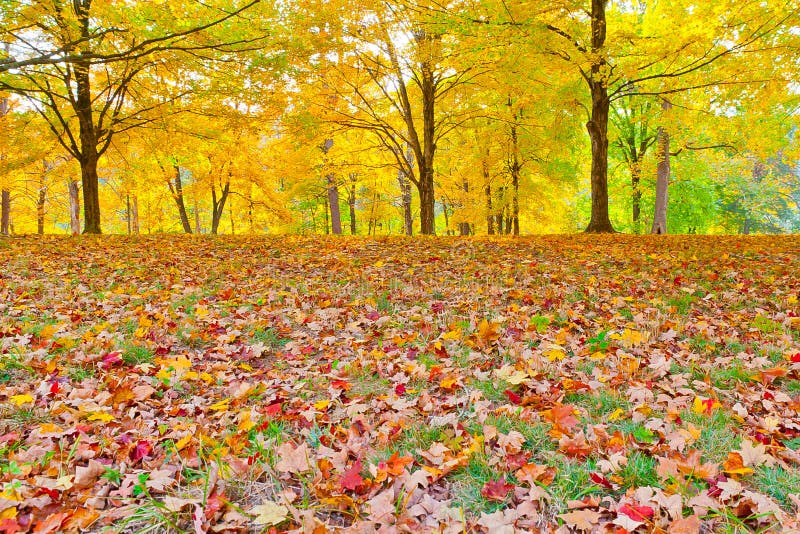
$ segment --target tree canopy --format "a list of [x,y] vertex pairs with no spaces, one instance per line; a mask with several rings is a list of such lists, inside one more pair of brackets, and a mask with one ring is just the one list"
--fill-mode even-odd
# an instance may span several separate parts
[[461,0],[444,4],[427,0],[293,0],[277,3],[248,0],[171,1],[9,0],[0,6],[0,52],[2,233],[103,232],[437,234],[504,234],[570,232],[782,233],[800,231],[797,125],[800,7],[796,0],[694,2],[686,1],[559,0],[554,2]]

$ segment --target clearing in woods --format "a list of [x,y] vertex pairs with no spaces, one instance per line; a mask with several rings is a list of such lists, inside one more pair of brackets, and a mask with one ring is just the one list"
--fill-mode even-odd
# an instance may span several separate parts
[[0,532],[124,531],[137,532],[258,532],[271,530],[394,527],[402,531],[487,532],[620,528],[630,532],[745,531],[797,527],[800,480],[800,243],[794,238],[575,236],[514,239],[193,238],[23,238],[0,241],[0,466]]

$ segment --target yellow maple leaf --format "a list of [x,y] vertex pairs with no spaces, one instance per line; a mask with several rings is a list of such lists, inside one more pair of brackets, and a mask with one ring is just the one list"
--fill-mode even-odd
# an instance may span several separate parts
[[180,439],[179,441],[175,442],[175,446],[178,451],[180,451],[186,447],[191,441],[193,436],[191,435],[193,434],[187,434],[187,435]]
[[455,329],[447,331],[446,333],[442,335],[442,339],[445,340],[456,340],[460,339],[461,335],[461,329],[459,328],[455,328]]
[[220,401],[210,406],[209,409],[213,411],[223,411],[229,409],[229,404],[231,400],[230,398],[226,398],[226,399]]
[[543,353],[543,354],[549,361],[562,360],[565,358],[566,354],[565,352],[559,349],[554,348]]
[[114,420],[115,418],[114,416],[108,413],[104,412],[91,412],[87,417],[87,421],[100,421],[106,423]]
[[313,407],[318,410],[325,410],[330,404],[330,400],[321,400],[315,403],[314,402]]
[[32,404],[35,398],[29,394],[20,394],[18,395],[14,395],[10,397],[10,401],[17,406],[21,406],[24,404],[30,403]]

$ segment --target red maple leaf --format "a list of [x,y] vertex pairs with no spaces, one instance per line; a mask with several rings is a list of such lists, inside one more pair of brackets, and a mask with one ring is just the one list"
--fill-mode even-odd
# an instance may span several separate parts
[[499,480],[487,482],[481,490],[481,495],[485,498],[492,501],[504,501],[509,492],[510,492],[514,489],[514,485],[507,482],[503,476]]
[[618,509],[618,513],[623,514],[636,521],[645,521],[649,517],[653,516],[654,510],[648,506],[644,506],[628,504],[624,504]]
[[344,473],[340,480],[340,485],[343,491],[347,490],[354,491],[363,484],[364,480],[360,474],[362,467],[362,461],[359,459],[348,469]]

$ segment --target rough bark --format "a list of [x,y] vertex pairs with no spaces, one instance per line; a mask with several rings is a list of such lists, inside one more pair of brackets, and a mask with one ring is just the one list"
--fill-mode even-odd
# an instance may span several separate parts
[[610,103],[606,77],[607,63],[603,56],[603,48],[606,37],[606,0],[592,0],[591,23],[591,52],[595,59],[586,78],[591,92],[592,105],[590,118],[586,125],[591,141],[592,162],[591,169],[591,220],[585,231],[589,233],[613,233],[614,229],[609,218],[608,181],[608,127]]
[[[84,233],[91,234],[101,234],[100,217],[98,163],[100,155],[98,151],[99,138],[94,119],[90,71],[90,63],[88,59],[82,59],[74,63],[73,73],[75,81],[76,95],[73,106],[79,125],[79,152],[77,156],[81,168],[84,220]],[[91,4],[90,0],[75,1],[77,19],[81,29],[81,35],[86,44],[80,55],[88,53],[88,43],[91,36],[89,11]]]
[[179,166],[174,166],[175,176],[173,180],[168,183],[170,191],[178,209],[181,223],[183,229],[186,234],[191,234],[192,230],[190,225],[186,208],[183,190],[181,174],[181,170]]
[[436,149],[435,138],[435,116],[436,84],[432,67],[429,63],[425,62],[421,65],[421,84],[423,107],[422,111],[423,125],[423,144],[420,154],[416,157],[419,169],[419,178],[418,189],[420,196],[420,216],[421,234],[426,235],[435,235],[435,207],[434,184],[434,157]]
[[426,235],[435,235],[435,211],[434,213],[435,203],[433,177],[433,169],[429,170],[429,180],[421,180],[418,185],[418,189],[420,198],[420,204],[421,234]]
[[[670,176],[670,137],[665,128],[660,127],[657,134],[658,142],[658,152],[659,160],[657,166],[657,171],[656,192],[653,223],[651,230],[651,234],[667,234],[667,221],[668,191]],[[662,110],[667,111],[671,108],[670,104],[665,98],[662,102]]]
[[77,181],[71,180],[68,183],[69,198],[70,226],[72,235],[78,235],[80,232],[80,201],[79,186]]

